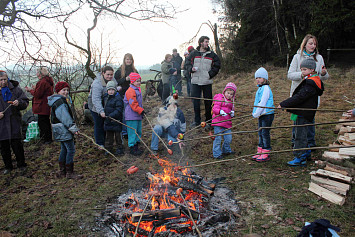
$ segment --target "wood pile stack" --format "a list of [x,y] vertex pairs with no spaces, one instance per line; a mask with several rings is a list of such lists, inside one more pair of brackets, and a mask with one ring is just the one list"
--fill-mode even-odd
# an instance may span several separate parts
[[350,122],[339,124],[337,125],[335,130],[338,134],[337,141],[328,145],[332,148],[322,154],[322,158],[326,161],[316,161],[317,165],[322,168],[311,172],[311,180],[308,190],[333,203],[340,205],[344,204],[347,192],[349,191],[352,183],[355,172],[353,161],[355,157],[355,147],[347,148],[343,148],[341,147],[355,145],[355,122],[353,118],[349,118],[343,113],[343,118],[338,121],[348,121]]

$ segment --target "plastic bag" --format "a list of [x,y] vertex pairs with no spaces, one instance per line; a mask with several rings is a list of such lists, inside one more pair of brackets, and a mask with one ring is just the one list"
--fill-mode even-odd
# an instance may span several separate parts
[[32,140],[37,139],[40,137],[40,133],[39,129],[38,122],[34,121],[30,123],[29,122],[28,127],[26,133],[26,140],[25,138],[24,142],[28,142]]

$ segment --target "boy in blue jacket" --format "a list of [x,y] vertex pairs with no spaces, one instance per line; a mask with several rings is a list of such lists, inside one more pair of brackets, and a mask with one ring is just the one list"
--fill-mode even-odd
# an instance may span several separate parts
[[[316,63],[313,59],[309,58],[303,60],[300,65],[303,80],[294,91],[291,97],[281,102],[278,108],[306,108],[317,109],[318,103],[318,96],[322,95],[324,90],[324,86],[319,76],[315,72],[316,67]],[[296,125],[311,124],[315,116],[316,110],[300,110],[288,109],[287,111],[292,113],[291,119],[294,120]],[[294,149],[304,148],[308,148],[307,133],[307,126],[295,127],[295,136]],[[288,162],[288,165],[293,166],[302,166],[306,165],[307,156],[311,153],[303,149],[302,151],[294,151],[294,159]]]
[[67,102],[67,100],[69,93],[69,83],[61,81],[56,84],[55,88],[56,94],[48,97],[48,104],[51,108],[51,119],[53,138],[61,143],[61,150],[59,160],[60,176],[65,178],[65,175],[68,179],[77,178],[81,177],[75,174],[74,173],[74,157],[75,153],[74,134],[79,134],[79,130],[74,121],[72,112]]
[[[114,81],[109,81],[106,86],[107,94],[104,95],[103,100],[104,111],[106,117],[108,116],[121,122],[122,122],[123,110],[124,109],[123,100],[121,96],[117,91],[116,85]],[[106,146],[105,144],[106,149],[113,153],[113,145],[115,140],[117,148],[115,155],[120,155],[120,156],[124,155],[124,148],[122,142],[121,136],[122,126],[121,124],[114,121],[109,118],[106,118],[104,124],[104,129],[106,133]]]

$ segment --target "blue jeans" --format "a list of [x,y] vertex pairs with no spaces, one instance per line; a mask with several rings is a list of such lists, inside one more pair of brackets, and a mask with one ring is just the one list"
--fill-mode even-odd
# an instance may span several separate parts
[[91,111],[92,117],[93,115],[94,123],[94,132],[95,142],[99,145],[100,145],[104,146],[105,142],[105,138],[104,123],[105,119],[101,117],[98,113]]
[[[294,145],[294,149],[304,148],[308,147],[307,134],[308,130],[307,126],[303,126],[305,127],[294,127],[295,135]],[[299,116],[298,116],[296,122],[295,120],[295,125],[302,125],[307,124],[310,122],[303,117]],[[304,150],[302,151],[294,151],[293,153],[295,157],[301,158],[303,154],[304,154],[308,151]]]
[[74,140],[72,139],[70,140],[61,142],[61,150],[59,158],[59,162],[65,162],[66,164],[70,164],[74,162],[73,159],[74,159],[75,149]]
[[134,130],[128,127],[127,126],[128,140],[128,145],[129,147],[133,147],[137,142],[140,142],[140,140],[142,133],[142,120],[126,120],[126,124],[131,127],[135,129],[136,129],[137,133],[139,136],[139,138],[136,134]]
[[[307,126],[307,136],[308,146],[310,147],[314,147],[316,146],[315,135],[315,126]],[[293,126],[292,133],[292,142],[294,145],[295,133],[295,129]],[[314,118],[310,123],[307,119],[307,124],[314,124],[315,122]],[[296,125],[296,122],[294,122],[294,125]]]
[[[174,142],[178,141],[177,140],[176,138],[169,135],[164,129],[161,125],[156,125],[154,126],[154,130],[158,135],[158,136],[162,138],[166,138],[167,136],[168,141],[171,140]],[[155,134],[156,133],[152,132],[151,149],[155,151],[159,150],[158,149],[159,139]]]
[[[259,137],[259,141],[258,146],[264,148],[262,149],[271,150],[270,137],[270,129],[261,129],[258,133]],[[264,115],[259,117],[258,124],[259,128],[262,127],[271,127],[272,123],[274,119],[274,114],[270,114],[268,115]]]
[[[232,151],[230,146],[232,139],[232,134],[227,134],[229,135],[223,135],[224,143],[223,141],[222,150],[221,147],[222,136],[216,136],[214,141],[213,142],[213,157],[217,158],[218,157],[222,155],[222,153],[231,153]],[[231,133],[231,129],[227,129],[223,127],[215,126],[214,127],[214,133],[215,135],[220,134]]]

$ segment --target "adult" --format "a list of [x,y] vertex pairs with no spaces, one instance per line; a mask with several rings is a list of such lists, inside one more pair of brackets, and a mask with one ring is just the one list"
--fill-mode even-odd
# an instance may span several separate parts
[[177,102],[171,95],[164,101],[165,107],[161,108],[158,115],[157,120],[158,123],[154,126],[154,132],[152,132],[151,148],[154,154],[157,155],[158,151],[159,138],[156,136],[162,137],[166,137],[170,141],[176,142],[179,133],[186,133],[186,123],[184,115],[182,111],[178,106]]
[[182,58],[177,51],[177,49],[173,49],[172,59],[173,67],[174,68],[175,68],[177,73],[176,76],[175,81],[175,85],[173,82],[173,84],[175,88],[178,92],[179,95],[182,95],[182,87],[181,72],[183,59]]
[[[185,63],[187,71],[191,73],[192,95],[194,97],[201,98],[201,94],[203,91],[203,97],[207,99],[212,99],[212,85],[213,81],[212,78],[216,76],[220,70],[221,64],[219,57],[210,49],[209,44],[209,38],[206,36],[201,36],[198,41],[198,46],[195,50],[191,52],[187,59]],[[194,99],[193,102],[195,117],[193,126],[197,126],[201,123],[200,106],[200,99]],[[204,100],[205,110],[205,115],[206,121],[211,122],[212,116],[211,112],[212,100]]]
[[39,67],[37,71],[37,76],[39,80],[33,88],[24,88],[33,95],[32,104],[32,109],[33,113],[38,115],[38,124],[40,131],[40,136],[42,141],[46,144],[50,144],[52,141],[52,133],[50,121],[50,108],[48,104],[48,100],[47,97],[53,95],[53,89],[54,83],[52,78],[49,74],[47,67]]
[[114,69],[110,66],[106,66],[102,68],[101,73],[98,73],[95,79],[91,85],[91,88],[88,100],[89,109],[90,109],[92,116],[94,120],[94,135],[96,143],[104,148],[105,140],[105,133],[104,128],[105,114],[103,104],[102,105],[103,97],[106,92],[106,86],[109,81],[114,81],[117,86],[117,82],[114,78]]
[[[319,76],[321,80],[325,80],[329,78],[329,74],[328,73],[322,56],[318,52],[318,47],[317,49],[318,43],[316,37],[308,33],[304,38],[296,54],[294,55],[289,68],[287,78],[292,81],[290,93],[291,97],[294,91],[302,81],[302,75],[300,67],[301,62],[305,59],[309,58],[313,58],[316,62],[316,71]],[[313,147],[316,146],[315,135],[315,126],[308,126],[307,138],[309,147]],[[292,144],[294,140],[294,128],[293,133]],[[318,107],[320,101],[318,99]],[[314,123],[314,120],[311,122]]]
[[[138,73],[138,72],[134,65],[134,59],[132,54],[128,53],[127,52],[124,56],[122,65],[118,68],[114,75],[114,77],[121,88],[120,87],[119,93],[123,99],[127,90],[130,86],[130,79],[129,75],[133,72]],[[127,136],[127,127],[123,126],[122,130],[122,134],[123,136]],[[123,110],[123,118],[122,123],[126,124],[124,112],[126,110]]]
[[162,77],[161,75],[163,86],[162,101],[164,102],[169,96],[171,91],[170,88],[170,84],[171,76],[177,74],[177,71],[173,72],[172,55],[170,54],[166,54],[165,57],[164,61],[162,61],[161,66],[161,71]]
[[1,86],[0,97],[0,143],[1,153],[5,166],[4,174],[9,174],[13,168],[13,165],[11,159],[11,148],[15,155],[17,163],[17,166],[23,173],[26,169],[26,165],[25,161],[24,150],[22,141],[21,126],[21,112],[19,111],[26,109],[29,103],[29,100],[23,91],[19,86],[18,82],[13,80],[9,80],[6,72],[1,70],[0,73],[0,88]]

